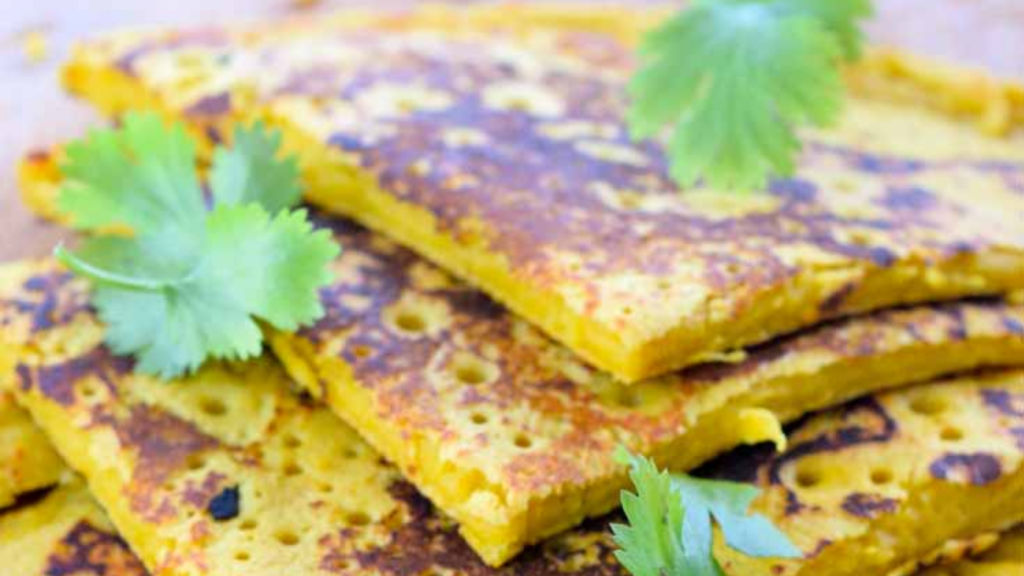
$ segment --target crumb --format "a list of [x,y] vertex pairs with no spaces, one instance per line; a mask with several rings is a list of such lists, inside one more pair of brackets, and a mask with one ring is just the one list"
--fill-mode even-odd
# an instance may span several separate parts
[[49,49],[49,42],[45,32],[38,30],[31,30],[21,34],[21,44],[23,53],[27,61],[32,64],[36,64],[43,61],[47,58]]

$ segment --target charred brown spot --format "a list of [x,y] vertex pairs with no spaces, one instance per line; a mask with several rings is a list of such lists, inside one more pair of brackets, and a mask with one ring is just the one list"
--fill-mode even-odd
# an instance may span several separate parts
[[[537,576],[561,573],[559,563],[568,560],[576,552],[565,546],[558,546],[557,540],[527,549],[506,566],[496,569],[485,566],[458,534],[455,525],[439,516],[428,501],[406,482],[395,482],[388,490],[401,505],[394,522],[399,526],[391,531],[390,540],[387,544],[368,550],[343,551],[342,542],[351,537],[351,528],[347,528],[325,545],[329,550],[319,562],[324,570],[341,574],[349,573],[361,566],[368,567],[383,575],[392,576],[454,572],[468,576],[486,576],[509,575]],[[623,576],[627,573],[611,557],[611,538],[601,538],[598,545],[601,549],[595,564],[578,568],[572,572],[581,576]],[[587,521],[576,533],[594,533],[607,534],[607,519]]]
[[1003,324],[1006,329],[1010,332],[1017,335],[1024,335],[1024,324],[1023,324],[1015,318],[1008,316],[1003,316]]
[[50,272],[31,277],[23,283],[21,295],[6,302],[18,313],[29,315],[31,330],[35,332],[46,330],[67,322],[76,314],[88,308],[87,295],[84,291],[63,289],[72,279],[72,274],[60,272]]
[[964,482],[978,486],[987,485],[999,479],[1002,473],[1001,465],[998,459],[991,454],[982,452],[976,453],[953,453],[947,454],[937,459],[930,465],[929,470],[933,477],[943,480],[958,482]]
[[1015,427],[1010,429],[1010,433],[1014,439],[1016,447],[1020,450],[1024,452],[1024,427]]
[[[830,452],[839,452],[856,446],[890,442],[899,429],[897,423],[879,402],[874,397],[867,397],[853,402],[842,408],[843,419],[857,423],[830,430],[809,440],[792,445],[786,452],[773,459],[768,465],[768,480],[773,485],[785,486],[781,480],[781,470],[785,466],[809,455]],[[795,514],[804,507],[793,490],[786,486],[787,496],[786,514]]]
[[57,549],[48,559],[44,572],[45,576],[146,576],[147,572],[142,564],[123,541],[114,533],[97,528],[87,521],[81,521],[62,539]]
[[884,513],[889,513],[895,511],[897,504],[896,500],[876,494],[858,493],[851,494],[845,498],[841,507],[847,512],[855,516],[863,518],[874,518]]
[[[231,489],[229,488],[223,488],[227,477],[218,472],[210,472],[205,475],[201,482],[191,479],[186,483],[182,492],[182,500],[190,504],[197,509],[208,508],[210,503],[219,495]],[[194,466],[202,463],[197,458],[190,458],[187,464]]]
[[887,207],[896,210],[927,210],[937,204],[937,200],[934,193],[920,187],[891,187],[887,190],[882,202]]
[[1003,389],[983,389],[981,393],[984,403],[988,406],[995,409],[1004,415],[1019,418],[1024,418],[1024,394],[1014,393],[1009,390]]
[[22,364],[16,368],[20,381],[21,388],[26,391],[34,387],[45,397],[66,407],[74,404],[76,400],[76,388],[83,380],[93,377],[98,378],[112,392],[115,388],[115,379],[132,371],[133,363],[130,358],[113,356],[105,346],[98,346],[89,352],[61,363],[32,367]]
[[206,117],[222,115],[228,113],[231,109],[232,104],[231,95],[229,92],[219,94],[210,96],[206,96],[189,106],[184,112],[186,116],[193,117]]
[[[143,405],[134,405],[126,421],[112,424],[122,445],[135,450],[137,457],[133,472],[133,480],[127,490],[134,510],[151,519],[159,519],[172,515],[180,502],[171,502],[155,494],[171,476],[186,469],[190,459],[218,446],[217,440],[199,431],[193,424],[154,407]],[[215,492],[211,485],[208,491]]]

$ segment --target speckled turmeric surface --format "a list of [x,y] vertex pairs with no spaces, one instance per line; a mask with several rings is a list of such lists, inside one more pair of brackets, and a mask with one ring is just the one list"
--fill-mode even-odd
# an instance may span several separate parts
[[53,486],[58,482],[64,466],[50,444],[40,430],[33,425],[28,415],[15,404],[13,396],[0,386],[0,511],[12,505],[21,495]]
[[[188,120],[215,137],[228,119],[260,117],[283,128],[289,145],[300,154],[312,203],[349,215],[407,245],[479,287],[567,345],[586,360],[629,382],[708,359],[829,318],[899,304],[998,292],[1024,286],[1024,237],[1019,223],[1024,215],[1024,152],[1019,139],[997,140],[918,105],[854,97],[836,128],[804,133],[807,145],[794,178],[774,181],[766,194],[724,196],[701,188],[680,193],[667,176],[662,145],[629,141],[622,122],[626,106],[624,84],[633,65],[629,50],[617,41],[650,21],[641,14],[627,17],[608,35],[576,26],[500,27],[439,9],[429,17],[345,18],[244,32],[216,29],[116,35],[81,46],[66,69],[66,85],[108,111],[149,106]],[[530,22],[531,7],[508,8],[505,20]]]
[[[24,293],[26,285],[44,285],[56,305],[45,313],[55,322],[46,328],[32,328],[33,311],[0,303],[4,351],[14,351],[19,398],[73,467],[82,473],[120,532],[156,576],[212,573],[223,575],[370,573],[401,574],[451,571],[468,574],[617,574],[606,527],[600,520],[529,550],[500,571],[486,566],[456,534],[454,523],[442,516],[350,429],[325,409],[296,394],[279,368],[267,359],[243,365],[212,365],[184,380],[166,383],[133,374],[130,360],[112,357],[100,343],[104,331],[81,301],[83,285],[45,261],[0,267],[0,293],[4,302]],[[807,420],[790,432],[790,448],[778,455],[757,449],[717,463],[704,473],[755,482],[765,490],[754,505],[783,528],[805,553],[805,559],[783,562],[745,559],[719,546],[715,552],[731,575],[880,575],[936,550],[951,539],[967,539],[1001,529],[1024,518],[1024,453],[1017,430],[1023,426],[1024,373],[1018,370],[968,376],[872,397]]]
[[[3,573],[19,576],[145,576],[145,570],[116,533],[105,515],[89,494],[83,482],[67,469],[50,442],[25,411],[16,405],[11,392],[0,387],[0,565]],[[0,369],[4,375],[3,386],[8,386],[14,373],[13,357],[0,351]],[[48,319],[42,314],[31,322],[41,329],[47,325]],[[7,306],[27,306],[24,300],[7,301]]]
[[12,509],[0,513],[0,563],[5,574],[20,576],[147,576],[146,570],[115,531],[109,520],[93,499],[82,481],[72,476],[59,486]]
[[[1019,365],[1024,361],[1024,307],[995,300],[956,303],[885,312],[831,324],[755,349],[740,363],[706,365],[678,374],[628,386],[586,366],[572,354],[482,295],[397,245],[346,220],[319,215],[316,224],[331,229],[345,252],[332,266],[337,279],[321,293],[327,314],[318,324],[295,335],[271,335],[272,346],[294,379],[346,420],[437,505],[457,521],[470,544],[489,562],[505,561],[524,546],[615,508],[626,474],[612,456],[619,443],[677,469],[688,469],[743,442],[779,439],[779,422],[871,392],[980,366]],[[58,150],[26,159],[21,172],[24,191],[36,206],[51,206],[57,186]]]

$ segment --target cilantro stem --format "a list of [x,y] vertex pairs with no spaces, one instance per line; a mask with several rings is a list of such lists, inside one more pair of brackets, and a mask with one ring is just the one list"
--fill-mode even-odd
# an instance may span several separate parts
[[167,287],[169,283],[165,281],[138,278],[109,271],[94,265],[77,256],[64,248],[63,243],[59,243],[56,247],[53,254],[61,263],[74,272],[89,278],[94,281],[105,283],[121,288],[131,290],[156,291]]

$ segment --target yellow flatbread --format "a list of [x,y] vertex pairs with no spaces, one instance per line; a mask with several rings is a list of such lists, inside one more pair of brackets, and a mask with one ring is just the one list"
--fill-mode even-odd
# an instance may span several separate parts
[[[73,468],[81,472],[125,539],[156,576],[209,573],[223,575],[370,573],[389,575],[433,573],[498,574],[617,574],[607,529],[599,520],[530,550],[500,570],[488,569],[458,537],[453,523],[438,513],[390,466],[329,411],[296,394],[279,368],[267,359],[243,365],[212,365],[181,381],[161,382],[131,372],[131,360],[113,357],[101,344],[103,329],[81,303],[84,286],[47,262],[0,267],[0,295],[19,296],[28,284],[44,283],[55,300],[54,325],[35,331],[26,310],[0,304],[0,339],[15,356],[19,397]],[[878,395],[806,421],[790,433],[790,449],[760,461],[756,453],[709,471],[723,475],[745,470],[764,491],[754,505],[781,526],[807,555],[802,561],[748,560],[720,547],[716,553],[732,576],[881,575],[948,542],[1002,529],[1024,518],[1024,469],[1018,428],[1024,427],[1024,372],[1017,370],[971,376]]]
[[34,426],[26,413],[16,406],[12,395],[0,388],[0,510],[14,504],[19,496],[55,485],[64,469],[63,465],[50,444],[40,430]]
[[982,553],[951,564],[930,568],[920,572],[918,576],[1012,576],[1024,573],[1024,528],[1019,527],[1001,536],[994,546]]
[[[114,531],[112,525],[90,495],[81,480],[69,472],[44,434],[15,403],[13,394],[5,389],[10,383],[13,356],[0,353],[0,370],[4,375],[0,389],[0,572],[14,576],[145,576],[145,570]],[[38,317],[32,321],[36,326],[48,325]]]
[[[741,443],[780,438],[779,422],[878,390],[983,366],[1024,364],[1024,306],[996,301],[965,302],[884,312],[827,325],[759,347],[740,363],[709,365],[628,387],[584,365],[570,353],[478,293],[404,249],[343,219],[317,216],[318,225],[330,228],[345,251],[333,265],[337,280],[321,293],[327,314],[315,327],[293,335],[271,335],[272,346],[293,378],[348,422],[430,499],[458,522],[467,541],[490,563],[504,562],[525,546],[615,508],[626,479],[623,467],[613,459],[619,443],[675,469],[691,468]],[[24,190],[37,206],[52,206],[57,188],[56,151],[28,158],[21,169]]]
[[81,480],[73,478],[38,499],[15,509],[0,513],[0,565],[4,574],[15,576],[146,576],[146,570],[123,541],[119,538],[105,515],[92,498]]
[[[301,156],[310,202],[347,215],[407,245],[480,288],[596,365],[629,382],[663,373],[838,316],[902,304],[1000,292],[1024,286],[1024,145],[995,139],[920,106],[854,97],[837,128],[805,133],[806,148],[793,178],[772,183],[768,194],[726,195],[699,189],[680,194],[669,177],[660,144],[629,142],[623,122],[626,110],[625,82],[633,66],[631,52],[610,35],[554,26],[532,29],[513,24],[531,21],[529,6],[504,12],[510,32],[455,14],[435,9],[429,17],[333,19],[238,32],[219,29],[114,35],[79,47],[65,72],[67,87],[109,112],[150,106],[220,138],[231,119],[261,118],[283,129],[287,145]],[[564,8],[566,22],[585,21],[587,8]],[[620,32],[648,19],[640,14],[622,21]]]

